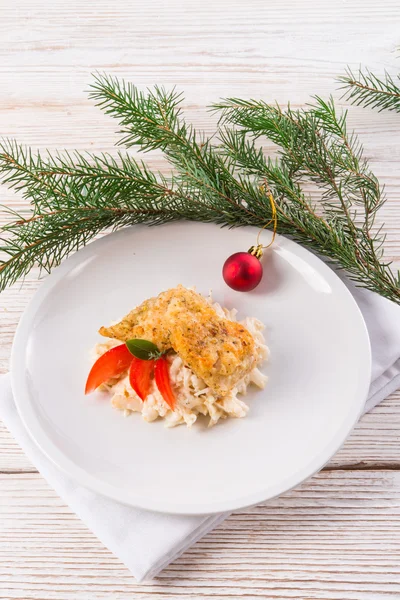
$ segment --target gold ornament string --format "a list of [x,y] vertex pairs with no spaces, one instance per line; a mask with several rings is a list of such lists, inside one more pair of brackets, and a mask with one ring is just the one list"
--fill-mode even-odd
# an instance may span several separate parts
[[[257,240],[257,246],[261,246],[263,249],[267,249],[273,244],[276,237],[277,229],[277,214],[275,202],[271,192],[268,193],[268,198],[271,206],[271,210],[272,218],[262,227],[258,233]],[[265,246],[261,245],[259,239],[260,241],[260,236],[263,230],[270,226],[273,222],[273,233],[272,238],[269,244]]]
[[[272,217],[259,231],[257,237],[257,244],[249,249],[249,253],[257,257],[257,258],[261,258],[263,251],[271,246],[274,242],[276,237],[277,231],[277,214],[276,205],[272,194],[268,189],[268,197],[271,207],[271,211]],[[264,230],[271,225],[273,223],[273,232],[271,241],[268,245],[264,246],[260,243],[260,236],[263,231]]]

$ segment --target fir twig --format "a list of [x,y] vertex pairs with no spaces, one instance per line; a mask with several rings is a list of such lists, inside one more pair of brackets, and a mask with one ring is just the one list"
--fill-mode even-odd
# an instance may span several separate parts
[[253,188],[247,186],[245,182],[233,177],[234,167],[223,160],[212,144],[211,139],[207,139],[184,121],[181,109],[182,95],[175,91],[169,92],[162,88],[156,87],[145,94],[139,91],[133,85],[105,75],[96,75],[90,95],[105,112],[118,120],[122,127],[119,133],[124,134],[118,143],[127,147],[137,146],[144,152],[157,149],[162,150],[173,167],[178,171],[180,184],[190,190],[195,188],[197,195],[201,192],[201,202],[213,207],[229,220],[228,224],[235,225],[229,218],[229,205],[235,209],[237,219],[253,216],[248,207],[259,194],[254,194]]
[[[21,191],[32,204],[32,215],[24,218],[17,215],[3,230],[3,251],[8,255],[0,265],[0,290],[28,272],[35,262],[48,271],[69,253],[83,245],[105,228],[116,228],[135,223],[159,224],[174,219],[191,219],[231,226],[252,225],[261,228],[272,219],[268,191],[272,189],[278,213],[278,231],[291,236],[347,270],[355,282],[400,303],[399,281],[381,258],[382,237],[373,230],[374,216],[384,200],[378,183],[362,155],[362,149],[355,136],[346,131],[346,114],[337,115],[333,102],[316,99],[316,105],[302,111],[283,110],[261,102],[229,100],[217,106],[227,121],[239,125],[242,129],[221,129],[221,141],[201,135],[185,121],[181,111],[182,96],[158,87],[143,94],[130,84],[99,75],[95,78],[92,95],[105,111],[121,123],[122,142],[128,147],[135,145],[144,151],[161,149],[175,171],[168,177],[152,171],[145,165],[120,152],[116,160],[110,156],[75,153],[36,155],[13,142],[5,142],[0,149],[0,175],[9,186]],[[280,146],[281,154],[278,160],[267,159],[254,145],[254,138],[264,134]],[[321,188],[321,201],[317,208],[301,188],[305,178],[313,181]]]
[[343,97],[356,105],[362,105],[366,107],[377,108],[381,111],[386,110],[400,112],[400,74],[394,80],[386,70],[382,79],[367,69],[365,70],[359,69],[358,73],[354,74],[349,67],[345,74],[338,78],[338,82],[342,84],[341,89],[344,89]]
[[2,243],[0,250],[6,255],[0,263],[0,290],[13,283],[20,277],[25,275],[36,264],[48,272],[70,253],[85,244],[101,231],[110,227],[116,228],[137,223],[159,224],[184,216],[180,212],[179,202],[180,194],[172,182],[167,182],[161,175],[155,174],[125,155],[119,154],[119,162],[107,155],[96,156],[78,153],[52,156],[48,154],[44,157],[9,141],[4,141],[0,146],[0,174],[9,187],[22,191],[25,198],[30,200],[33,210],[32,216],[13,215],[15,220],[2,228]]
[[[316,217],[316,209],[301,191],[301,182],[308,179],[314,182],[322,191],[319,207],[323,211],[316,232],[321,234],[320,240],[311,244],[317,251],[336,261],[349,271],[353,280],[396,301],[400,301],[399,277],[390,270],[390,264],[382,261],[382,246],[384,237],[373,229],[375,214],[384,201],[379,184],[363,157],[362,148],[354,134],[348,134],[346,126],[346,112],[338,116],[332,99],[326,102],[316,97],[315,105],[303,110],[293,111],[290,107],[284,112],[277,106],[272,106],[260,101],[245,101],[234,98],[218,103],[214,108],[221,112],[223,121],[242,127],[241,131],[229,130],[223,134],[223,149],[246,172],[255,173],[278,185],[277,192],[297,203],[301,204],[303,213]],[[256,150],[253,142],[246,139],[254,140],[264,135],[280,146],[280,162],[265,161],[262,150]],[[322,226],[326,235],[322,237]],[[298,239],[298,233],[293,235]]]

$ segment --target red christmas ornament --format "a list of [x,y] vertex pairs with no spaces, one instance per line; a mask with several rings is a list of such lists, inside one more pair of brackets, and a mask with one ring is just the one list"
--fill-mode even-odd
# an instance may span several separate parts
[[[267,195],[271,206],[271,213],[272,217],[258,233],[256,246],[252,246],[247,252],[238,252],[230,256],[225,262],[223,266],[223,278],[227,285],[236,291],[246,292],[254,289],[260,282],[263,276],[263,268],[260,260],[263,254],[263,250],[270,247],[274,242],[276,236],[277,226],[277,212],[274,200],[266,181],[264,186],[268,193]],[[261,231],[273,223],[273,233],[271,241],[266,247],[259,243]]]
[[262,255],[262,246],[253,247],[247,252],[237,252],[230,256],[225,262],[223,268],[223,278],[228,286],[237,291],[247,292],[253,290],[261,281],[263,274],[263,268],[260,259]]

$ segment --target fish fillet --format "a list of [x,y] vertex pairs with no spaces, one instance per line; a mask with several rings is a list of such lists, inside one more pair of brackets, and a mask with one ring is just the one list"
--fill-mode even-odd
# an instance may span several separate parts
[[173,349],[182,359],[184,363],[218,395],[226,395],[255,365],[256,360],[255,343],[251,334],[243,325],[218,316],[213,307],[198,293],[180,285],[144,302],[134,309],[118,323],[109,327],[101,327],[99,333],[104,336],[124,341],[136,338],[146,339],[154,343],[162,351]]

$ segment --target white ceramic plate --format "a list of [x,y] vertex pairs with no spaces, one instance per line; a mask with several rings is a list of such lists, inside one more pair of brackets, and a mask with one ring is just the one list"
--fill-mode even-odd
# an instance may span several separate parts
[[[234,292],[224,284],[220,269],[230,253],[250,248],[257,232],[252,228],[230,230],[207,224],[179,223],[153,228],[135,227],[104,237],[68,259],[46,279],[23,316],[17,330],[12,353],[12,381],[18,410],[32,437],[51,460],[82,485],[129,505],[170,513],[197,514],[237,509],[271,498],[295,486],[322,467],[339,448],[357,420],[365,400],[370,380],[370,345],[364,321],[348,290],[332,270],[307,250],[280,236],[264,258],[264,279],[252,293]],[[252,390],[246,398],[251,410],[245,419],[229,419],[210,429],[198,422],[192,427],[165,428],[162,421],[147,424],[138,413],[126,418],[113,408],[103,392],[85,397],[83,391],[90,365],[89,350],[99,340],[98,327],[121,317],[139,303],[178,283],[196,288],[205,295],[212,288],[214,299],[227,307],[239,308],[239,317],[255,316],[264,322],[271,358],[265,369],[270,379],[265,391]]]

